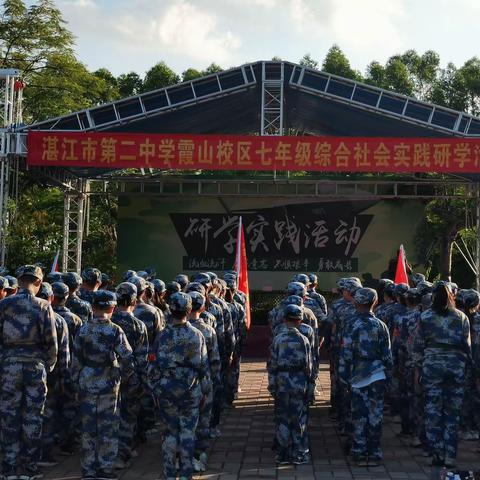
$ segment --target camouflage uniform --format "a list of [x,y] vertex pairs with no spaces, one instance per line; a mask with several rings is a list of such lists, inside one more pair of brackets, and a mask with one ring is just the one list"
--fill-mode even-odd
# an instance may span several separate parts
[[79,298],[77,293],[78,289],[82,282],[81,277],[77,273],[73,272],[69,272],[62,275],[62,279],[65,284],[69,287],[70,293],[67,301],[66,306],[70,311],[78,316],[83,322],[87,322],[89,320],[93,318],[93,313],[92,308],[90,303],[84,301]]
[[[66,372],[58,404],[58,412],[60,425],[64,426],[60,439],[64,451],[71,451],[74,442],[75,432],[78,426],[78,421],[79,403],[75,393],[76,389],[72,382],[71,373],[71,368]],[[82,324],[80,317],[71,312],[65,305],[53,305],[52,307],[55,313],[61,316],[66,322],[68,329],[70,353],[70,358],[69,363],[72,363],[74,340]],[[52,286],[53,293],[56,298],[65,299],[69,294],[69,290],[66,284],[59,282],[54,282]]]
[[[59,421],[59,415],[61,404],[63,390],[68,377],[68,370],[70,366],[71,359],[68,327],[66,322],[60,314],[54,313],[58,348],[57,360],[55,366],[51,371],[47,373],[47,396],[44,409],[42,435],[42,447],[43,451],[42,458],[49,456],[54,444],[54,437],[60,425],[64,426]],[[38,298],[49,301],[53,295],[53,290],[49,283],[43,282],[40,290],[37,295]],[[63,437],[63,430],[61,434]]]
[[[131,454],[140,408],[138,400],[144,390],[148,389],[146,380],[147,368],[147,360],[149,348],[147,331],[144,323],[134,317],[132,313],[126,311],[122,311],[117,308],[112,315],[111,321],[123,330],[132,349],[133,354],[134,372],[126,381],[121,383],[120,390],[120,421],[118,455],[122,460],[127,461],[131,458]],[[135,301],[137,294],[136,286],[128,282],[122,282],[116,289],[117,298],[120,300],[123,298],[128,300],[128,303]]]
[[[276,440],[278,447],[278,456],[281,463],[290,459],[299,463],[304,463],[308,454],[307,409],[309,395],[313,395],[312,359],[310,345],[307,339],[294,327],[287,327],[279,332],[273,341],[271,358],[268,364],[268,373],[269,391],[275,399]],[[302,318],[302,308],[295,305],[290,305],[285,308],[285,318],[294,320]]]
[[[207,351],[210,381],[211,380],[212,386],[201,407],[199,421],[196,433],[196,450],[198,453],[205,452],[209,445],[211,416],[213,404],[214,392],[221,388],[221,362],[218,348],[218,344],[215,330],[204,322],[202,318],[188,320],[190,324],[201,332],[204,337]],[[192,313],[200,310],[205,304],[205,299],[199,292],[190,292],[189,295],[192,299]]]
[[[441,315],[430,309],[422,313],[415,339],[414,353],[416,366],[422,371],[422,382],[425,394],[425,424],[428,446],[433,456],[434,462],[449,463],[455,461],[457,450],[457,432],[464,393],[465,383],[465,366],[471,354],[470,337],[470,329],[468,319],[463,313],[455,309],[447,311],[445,315]],[[438,282],[434,286],[434,294],[436,289],[446,282]]]
[[[122,329],[104,317],[95,317],[80,328],[74,344],[74,377],[79,388],[82,425],[82,477],[94,477],[112,474],[118,450],[119,409],[117,407],[120,383],[122,376],[125,380],[133,373],[132,350]],[[93,302],[95,307],[104,309],[116,305],[115,294],[101,289],[94,293]]]
[[[155,361],[149,365],[149,380],[158,402],[158,412],[165,426],[164,438],[162,446],[162,451],[164,478],[168,480],[174,480],[177,475],[175,465],[176,457],[178,452],[180,459],[180,477],[191,478],[193,471],[192,463],[195,445],[195,431],[198,425],[200,402],[203,395],[207,395],[211,386],[211,381],[209,377],[207,351],[204,337],[201,332],[187,322],[178,324],[171,323],[158,335],[155,347]],[[191,309],[191,299],[186,293],[176,293],[171,296],[169,304],[172,314],[180,315],[189,313]]]
[[[8,297],[0,302],[0,342],[2,355],[1,360],[1,396],[0,400],[1,414],[3,465],[3,475],[12,475],[23,464],[27,473],[33,476],[37,471],[36,463],[38,459],[41,440],[42,416],[47,390],[47,371],[51,371],[57,359],[58,350],[54,312],[46,301],[35,297],[29,290],[20,289],[16,295]],[[40,267],[28,265],[19,269],[17,273],[18,279],[25,275],[33,276],[41,280],[43,276]]]
[[[380,460],[382,456],[380,445],[383,411],[383,400],[385,389],[385,381],[392,364],[389,334],[385,324],[375,317],[372,312],[364,313],[358,311],[350,320],[350,327],[343,337],[343,343],[340,351],[339,366],[339,378],[351,388],[351,413],[353,425],[353,439],[351,451],[353,455],[359,458],[368,456],[374,460]],[[356,302],[361,305],[373,304],[377,297],[376,291],[369,288],[361,288],[356,291],[354,298]]]
[[[100,270],[93,268],[87,268],[82,271],[81,277],[84,284],[87,284],[93,288],[95,284],[97,288],[101,283],[102,278]],[[85,285],[82,285],[79,290],[79,294],[78,295],[80,299],[92,305],[94,293],[94,290],[85,289]]]

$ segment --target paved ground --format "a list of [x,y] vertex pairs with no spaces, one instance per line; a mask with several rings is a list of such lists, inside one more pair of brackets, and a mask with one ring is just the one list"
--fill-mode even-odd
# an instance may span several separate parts
[[[326,364],[322,367],[318,385],[321,394],[317,399],[315,407],[311,409],[310,420],[311,447],[313,460],[311,465],[275,467],[274,455],[270,448],[273,436],[273,421],[272,400],[267,391],[267,378],[264,362],[251,361],[243,363],[241,379],[242,392],[234,407],[225,412],[222,424],[222,435],[213,445],[207,472],[196,478],[214,480],[256,479],[260,478],[286,480],[344,480],[353,479],[424,480],[438,478],[438,471],[431,471],[419,449],[407,448],[397,434],[399,426],[386,419],[383,440],[385,462],[383,467],[363,468],[350,465],[342,450],[336,424],[328,420],[329,376]],[[149,443],[139,451],[140,455],[128,470],[119,475],[124,480],[144,479],[153,480],[160,478],[160,440],[157,435],[151,437]],[[58,466],[46,472],[46,479],[76,479],[80,473],[78,456],[65,460]],[[477,442],[463,442],[460,446],[459,464],[461,468],[480,470],[480,455],[475,453]]]

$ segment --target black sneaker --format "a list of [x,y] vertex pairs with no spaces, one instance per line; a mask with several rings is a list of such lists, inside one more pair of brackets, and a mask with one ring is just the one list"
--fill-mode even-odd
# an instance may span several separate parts
[[276,456],[275,460],[277,464],[284,465],[289,464],[290,462],[290,461],[287,454],[285,453],[278,453]]
[[0,476],[0,479],[3,480],[17,480],[18,478],[16,471],[16,469],[12,468],[5,468]]
[[309,455],[307,454],[298,454],[300,455],[295,456],[292,462],[293,464],[298,465],[308,464],[310,461]]
[[368,459],[366,456],[362,455],[354,455],[353,457],[353,461],[357,466],[362,467],[367,467],[368,465]]
[[41,460],[37,462],[37,465],[41,467],[53,467],[57,465],[58,465],[59,462],[56,461],[53,457],[53,456],[46,454],[44,454],[41,459]]
[[111,472],[107,472],[103,471],[105,472],[100,472],[95,476],[96,480],[118,480],[118,476],[115,473]]

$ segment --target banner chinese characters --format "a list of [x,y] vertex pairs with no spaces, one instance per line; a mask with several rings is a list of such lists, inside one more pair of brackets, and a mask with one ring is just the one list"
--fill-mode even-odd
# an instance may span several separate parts
[[33,166],[90,167],[111,169],[132,168],[150,168],[184,170],[261,170],[375,172],[399,172],[480,173],[480,138],[404,138],[386,137],[246,136],[224,135],[134,134],[99,132],[29,131],[28,136],[28,149],[27,164]]

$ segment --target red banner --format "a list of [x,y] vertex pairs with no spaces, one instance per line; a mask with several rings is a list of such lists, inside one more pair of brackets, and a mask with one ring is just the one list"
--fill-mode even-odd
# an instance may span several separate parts
[[480,173],[480,139],[464,138],[405,138],[383,137],[316,137],[205,135],[161,134],[124,134],[104,132],[85,133],[79,132],[31,131],[28,135],[28,152],[27,161],[29,165],[106,168],[110,169],[129,168],[149,168],[187,170],[262,170],[376,172],[417,172]]

